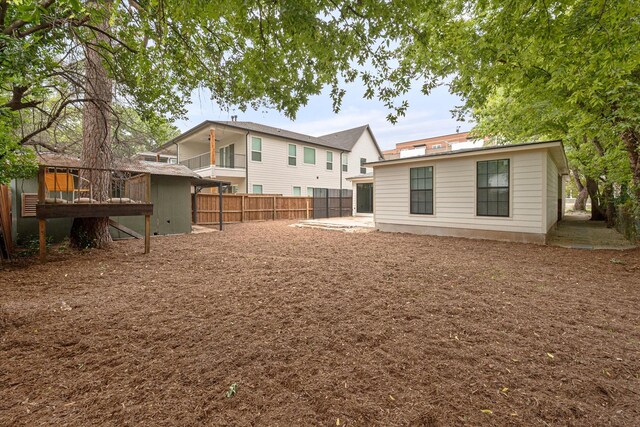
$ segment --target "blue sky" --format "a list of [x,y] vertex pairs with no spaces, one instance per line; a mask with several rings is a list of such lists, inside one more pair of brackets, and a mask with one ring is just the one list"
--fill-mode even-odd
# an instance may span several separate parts
[[257,111],[249,110],[244,113],[238,110],[223,111],[210,99],[206,91],[200,91],[193,94],[187,120],[180,120],[175,123],[181,131],[185,131],[205,120],[231,120],[231,115],[237,115],[239,121],[250,121],[316,136],[334,132],[366,124],[370,125],[382,149],[394,148],[395,143],[451,133],[455,133],[458,126],[461,132],[471,130],[472,124],[468,122],[458,122],[452,118],[450,110],[461,103],[460,99],[449,93],[446,87],[437,88],[428,96],[421,94],[418,85],[402,98],[408,100],[409,106],[405,117],[400,117],[395,126],[386,120],[387,110],[382,103],[376,100],[363,99],[364,90],[361,85],[355,83],[343,86],[347,90],[340,112],[336,114],[332,110],[331,100],[326,91],[322,94],[311,98],[307,106],[301,108],[294,122],[275,110],[263,109]]

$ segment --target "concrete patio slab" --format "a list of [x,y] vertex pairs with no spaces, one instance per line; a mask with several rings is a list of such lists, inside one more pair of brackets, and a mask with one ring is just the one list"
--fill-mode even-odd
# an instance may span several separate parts
[[337,217],[335,218],[331,218],[307,220],[303,220],[290,226],[296,227],[311,228],[315,228],[355,233],[370,232],[375,230],[375,227],[373,217]]

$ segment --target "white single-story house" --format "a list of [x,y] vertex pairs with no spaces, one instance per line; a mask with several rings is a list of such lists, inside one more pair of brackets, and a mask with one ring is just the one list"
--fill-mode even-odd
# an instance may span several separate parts
[[569,173],[567,161],[561,140],[485,147],[367,163],[373,170],[373,176],[352,180],[356,201],[359,184],[363,191],[369,191],[362,184],[369,182],[373,185],[373,213],[376,228],[383,231],[504,240],[544,244],[548,233],[557,221],[562,218],[564,202],[564,177]]

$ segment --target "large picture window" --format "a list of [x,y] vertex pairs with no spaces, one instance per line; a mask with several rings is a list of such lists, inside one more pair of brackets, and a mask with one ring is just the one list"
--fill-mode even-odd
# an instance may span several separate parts
[[411,168],[410,171],[410,214],[422,214],[433,215],[433,167],[429,167]]
[[490,216],[509,217],[509,187],[510,183],[509,170],[509,159],[482,161],[477,162],[477,216]]

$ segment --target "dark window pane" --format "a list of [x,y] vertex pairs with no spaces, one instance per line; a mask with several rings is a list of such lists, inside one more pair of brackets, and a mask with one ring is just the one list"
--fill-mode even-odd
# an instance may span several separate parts
[[488,174],[493,175],[497,174],[497,162],[495,161],[491,161],[489,162],[488,163]]
[[486,175],[487,173],[487,162],[478,162],[478,173],[479,175],[482,174]]
[[498,202],[498,215],[503,216],[508,216],[508,202]]
[[485,202],[478,202],[478,215],[487,215],[487,203]]

